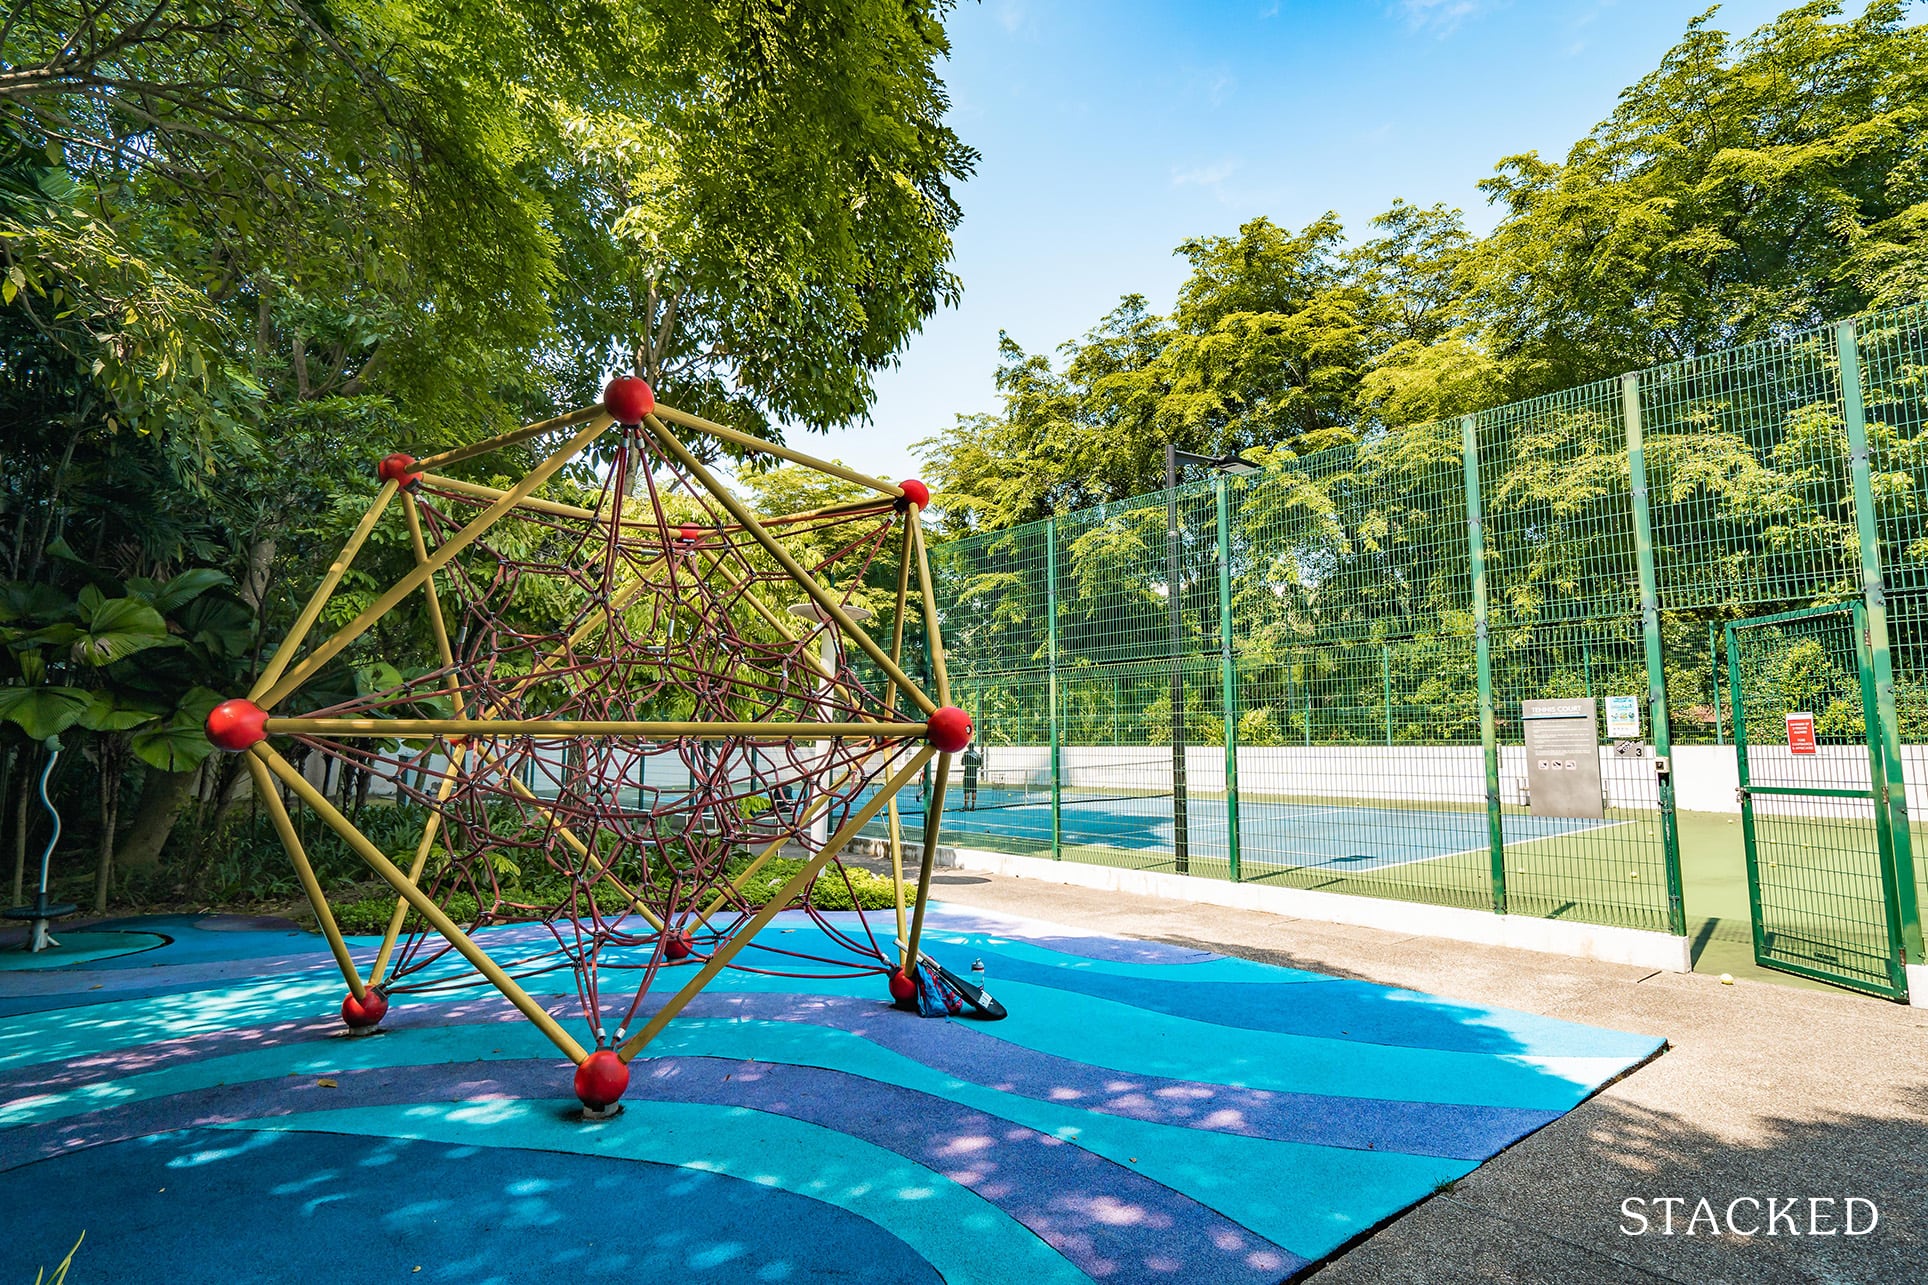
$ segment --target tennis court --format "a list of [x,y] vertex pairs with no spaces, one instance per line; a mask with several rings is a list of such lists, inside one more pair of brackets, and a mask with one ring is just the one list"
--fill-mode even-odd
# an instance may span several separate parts
[[[1245,797],[1239,802],[1243,861],[1345,872],[1391,868],[1469,852],[1485,855],[1488,838],[1485,810],[1256,801]],[[1059,807],[1062,836],[1065,845],[1106,847],[1161,857],[1147,865],[1170,864],[1174,843],[1173,799],[1167,796],[1066,801]],[[1001,790],[980,791],[976,808],[965,808],[955,790],[947,797],[943,830],[947,842],[1009,850],[1012,844],[1049,847],[1052,837],[1051,805]],[[1188,802],[1188,841],[1193,857],[1223,860],[1227,853],[1228,819],[1224,798],[1193,797]],[[1509,815],[1503,818],[1505,842],[1510,845],[1623,824],[1615,821]],[[911,797],[900,808],[907,827],[922,826],[924,804]]]

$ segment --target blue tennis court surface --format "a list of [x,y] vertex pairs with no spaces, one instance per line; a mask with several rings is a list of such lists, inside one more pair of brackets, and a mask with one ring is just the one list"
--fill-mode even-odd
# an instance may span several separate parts
[[[1245,862],[1347,872],[1389,868],[1467,852],[1485,854],[1488,849],[1488,817],[1483,811],[1240,800],[1240,849]],[[1067,847],[1087,845],[1153,853],[1173,849],[1172,798],[1168,796],[1063,802],[1060,809],[1063,842]],[[978,809],[964,809],[960,791],[953,787],[945,799],[943,829],[946,841],[968,847],[972,836],[1048,847],[1053,836],[1049,801],[1007,804],[992,790],[981,795]],[[1224,857],[1227,845],[1227,809],[1222,798],[1192,798],[1188,810],[1188,845],[1194,857]],[[1510,845],[1617,825],[1622,822],[1509,814],[1503,818],[1504,841]],[[900,811],[908,827],[923,824],[922,802],[906,796]]]
[[[124,955],[87,941],[63,967],[0,972],[0,1206],[9,1212],[0,1278],[24,1280],[61,1260],[84,1231],[73,1280],[578,1281],[985,1283],[1276,1282],[1290,1278],[1562,1114],[1663,1046],[1660,1039],[1239,959],[939,906],[930,911],[929,950],[957,967],[979,958],[1011,1017],[999,1023],[924,1018],[890,1008],[878,979],[722,974],[637,1061],[625,1113],[601,1125],[582,1122],[555,1049],[491,990],[408,994],[375,1038],[345,1038],[334,1015],[342,986],[319,939],[283,923],[176,917],[92,925],[97,936],[125,935]],[[769,929],[785,946],[823,950],[822,928],[788,913]],[[568,979],[535,977],[536,1002],[569,1021]],[[519,925],[479,932],[485,950],[530,932]],[[374,940],[350,939],[365,968]]]

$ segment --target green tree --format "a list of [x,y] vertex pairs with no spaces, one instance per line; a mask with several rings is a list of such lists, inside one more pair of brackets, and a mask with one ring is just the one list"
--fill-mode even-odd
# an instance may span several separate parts
[[933,64],[949,50],[942,22],[951,0],[821,0],[809,5],[666,5],[654,12],[661,28],[643,75],[589,104],[553,103],[554,161],[544,170],[568,288],[558,296],[555,356],[565,401],[593,400],[610,365],[633,369],[676,405],[759,435],[780,435],[785,424],[820,430],[867,414],[875,377],[938,307],[957,302],[960,286],[948,266],[959,210],[949,185],[969,175],[976,158],[943,121],[949,101]]
[[1457,211],[1396,201],[1351,248],[1330,215],[1293,234],[1258,218],[1232,236],[1192,238],[1178,248],[1193,267],[1168,317],[1152,316],[1136,295],[1053,362],[1004,342],[999,354],[999,413],[961,417],[956,427],[923,444],[942,519],[954,531],[994,528],[1158,488],[1163,444],[1212,455],[1245,444],[1305,455],[1434,421],[1917,298],[1928,285],[1928,159],[1921,128],[1928,78],[1928,27],[1908,24],[1902,0],[1878,0],[1847,20],[1838,3],[1816,0],[1737,40],[1715,29],[1712,10],[1695,20],[1654,71],[1624,93],[1612,114],[1556,164],[1531,153],[1505,158],[1482,187],[1503,215],[1488,237],[1468,237]]
[[1657,69],[1624,93],[1615,112],[1556,165],[1529,153],[1504,159],[1482,187],[1506,214],[1478,248],[1466,279],[1484,347],[1507,366],[1508,392],[1516,397],[1562,387],[1918,297],[1927,272],[1928,180],[1921,125],[1928,80],[1928,28],[1908,25],[1902,0],[1875,0],[1855,19],[1838,22],[1840,3],[1821,0],[1797,7],[1738,42],[1712,27],[1713,10],[1696,19]]
[[[957,211],[948,188],[973,159],[944,125],[945,95],[934,71],[947,5],[845,0],[719,7],[690,0],[479,8],[432,0],[244,0],[220,7],[195,0],[48,0],[0,18],[0,489],[0,574],[73,596],[92,573],[47,552],[57,546],[122,584],[212,571],[232,581],[223,594],[255,617],[248,650],[220,690],[243,688],[367,503],[372,462],[396,448],[423,454],[596,398],[610,366],[643,363],[680,402],[762,432],[787,422],[819,427],[861,414],[875,372],[957,287],[947,268]],[[323,676],[338,691],[426,661],[425,631],[404,617],[368,633]],[[412,560],[405,543],[373,541],[358,560],[332,610],[350,609]],[[218,815],[246,785],[226,760],[193,778]],[[129,772],[174,790],[152,850],[179,810],[181,780],[134,755]],[[543,446],[459,466],[471,476],[514,472]]]
[[1236,237],[1193,238],[1177,249],[1193,266],[1169,316],[1153,315],[1142,295],[1129,295],[1082,340],[1062,346],[1063,369],[1001,337],[998,389],[1004,403],[1001,415],[963,416],[952,430],[919,444],[942,499],[943,520],[955,528],[996,527],[1142,492],[1162,484],[1164,444],[1212,456],[1249,446],[1304,454],[1353,439],[1359,381],[1370,355],[1372,300],[1345,253],[1338,221],[1328,214],[1294,234],[1262,218],[1242,225]]

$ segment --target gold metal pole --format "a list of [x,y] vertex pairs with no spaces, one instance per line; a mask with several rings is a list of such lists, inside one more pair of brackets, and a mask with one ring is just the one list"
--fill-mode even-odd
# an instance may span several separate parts
[[[451,695],[459,698],[461,691],[460,680],[454,672],[455,661],[432,572],[422,583],[427,605],[431,634],[446,672],[444,685]],[[404,513],[417,566],[427,563],[429,556],[415,497],[411,494],[405,494]]]
[[655,416],[747,448],[801,464],[846,481],[873,489],[893,498],[901,497],[903,493],[899,486],[783,445],[752,436],[706,419],[659,404],[653,410]]
[[[466,743],[460,743],[452,748],[447,772],[438,788],[437,809],[429,814],[407,874],[410,883],[418,883],[442,822],[441,808],[453,791],[466,751]],[[397,942],[406,917],[408,903],[399,894],[370,975],[372,984],[379,984],[385,975],[393,949]]]
[[[892,658],[901,664],[903,639],[905,634],[911,567],[915,549],[914,534],[918,524],[918,509],[913,504],[907,512],[900,553],[900,562],[892,642]],[[894,795],[887,806],[888,841],[891,864],[897,940],[902,942],[906,937],[906,907],[901,836],[901,821],[897,801]],[[897,691],[894,683],[887,689],[885,709],[887,714],[894,714]]]
[[[432,489],[448,491],[492,502],[500,500],[509,493],[501,489],[436,474],[424,473],[421,478],[422,485]],[[551,515],[571,518],[597,520],[600,516],[593,510],[534,497],[525,497],[518,501],[518,507]]]
[[[875,496],[821,506],[817,508],[778,515],[759,515],[759,520],[767,527],[814,519],[837,517],[856,517],[871,514],[880,515],[894,507],[892,500]],[[736,530],[734,526],[723,530]]]
[[820,740],[838,737],[913,738],[926,736],[927,724],[909,722],[713,722],[440,719],[270,718],[264,724],[269,735],[307,735],[333,738],[426,739],[449,736],[492,738],[523,735],[546,736],[632,736],[665,738],[686,736],[707,739],[738,737],[772,740]]
[[938,708],[850,617],[832,595],[826,592],[780,543],[765,530],[749,512],[655,416],[645,416],[645,423],[690,475],[696,478],[712,495],[838,625],[881,668],[887,677],[901,686],[927,715]]
[[[916,526],[916,511],[913,505],[906,524],[902,542],[891,651],[892,659],[902,666],[902,646],[905,634],[911,566],[915,547],[913,533]],[[893,681],[887,688],[885,710],[894,713],[897,696],[897,689]]]
[[892,873],[897,940],[901,941],[906,938],[906,908],[902,849],[901,842],[901,821],[896,799],[893,795],[888,804],[888,839]]
[[[777,855],[790,840],[788,835],[767,845],[739,875],[731,881],[731,887],[740,892],[771,859]],[[696,915],[697,923],[707,926],[708,922],[728,901],[728,894],[719,893],[708,907]],[[815,819],[816,814],[823,809],[814,803],[803,817],[799,819],[799,826]]]
[[251,689],[248,699],[258,701],[262,693],[274,685],[291,662],[327,601],[399,488],[398,481],[390,480],[383,483],[375,499],[332,563],[288,633],[277,647],[269,662]]
[[[766,526],[838,516],[860,516],[870,512],[881,513],[889,508],[889,499],[865,498],[760,519]],[[432,490],[442,490],[493,502],[508,493],[501,489],[437,473],[423,472],[421,476],[422,485]],[[520,507],[556,516],[580,519],[602,520],[604,516],[593,509],[530,496],[520,501]],[[704,535],[727,534],[740,529],[733,525],[720,527],[693,520],[686,523],[671,523],[672,527],[693,526]]]
[[514,489],[451,537],[429,559],[399,581],[256,700],[264,708],[271,708],[395,607],[406,596],[513,510],[518,501],[544,483],[606,429],[609,422],[606,416],[601,416],[523,479]]
[[292,861],[317,918],[318,926],[325,937],[351,992],[358,1001],[365,997],[366,989],[303,848],[298,835],[267,770],[254,755],[248,755],[247,762],[256,796],[264,802],[274,827]]
[[[442,823],[442,807],[452,793],[466,754],[466,744],[459,743],[451,748],[447,770],[438,786],[436,809],[429,814],[408,871],[410,883],[418,883]],[[454,671],[455,662],[432,574],[423,584],[432,634],[445,670],[445,687],[453,697],[461,697],[461,683]],[[405,921],[408,908],[407,902],[398,896],[371,971],[371,983],[378,984],[384,976]],[[415,496],[404,491],[404,512],[410,534],[412,549],[418,566],[428,560],[428,552]]]
[[933,582],[922,533],[918,507],[913,504],[910,514],[911,529],[918,563],[921,594],[923,602],[930,660],[939,701],[948,706],[952,701],[938,612],[935,600]]
[[378,874],[395,888],[439,933],[573,1062],[580,1064],[588,1053],[454,922],[314,787],[264,741],[251,747],[249,752],[263,761],[272,772],[299,795]]
[[920,945],[941,820],[942,806],[953,756],[948,753],[939,756],[926,812],[924,841],[913,920],[905,952],[904,970],[911,974],[919,957]]
[[846,822],[772,899],[713,954],[707,964],[667,1002],[637,1034],[620,1047],[619,1055],[626,1064],[659,1033],[777,914],[801,893],[832,858],[883,808],[885,801],[918,772],[935,751],[926,745],[886,783],[882,791]]
[[535,422],[517,429],[465,446],[451,449],[415,462],[413,468],[423,470],[441,467],[481,455],[537,437],[595,419],[604,414],[603,406],[599,403],[548,420]]

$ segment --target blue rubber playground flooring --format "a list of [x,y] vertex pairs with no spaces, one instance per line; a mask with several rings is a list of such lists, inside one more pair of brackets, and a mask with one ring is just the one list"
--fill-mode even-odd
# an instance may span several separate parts
[[[334,1015],[343,988],[319,939],[275,921],[159,917],[88,925],[69,968],[0,955],[0,1278],[22,1279],[61,1260],[85,1231],[71,1280],[537,1281],[669,1278],[697,1282],[1274,1282],[1290,1278],[1562,1114],[1660,1049],[1661,1040],[1160,944],[1098,937],[1034,922],[933,907],[929,951],[957,970],[980,958],[1008,1020],[926,1019],[890,1008],[875,977],[800,981],[727,971],[636,1061],[623,1115],[599,1125],[581,1122],[564,1060],[493,992],[468,989],[400,996],[380,1036],[347,1038]],[[576,1006],[567,974],[538,979],[539,999],[568,1025]],[[770,929],[784,946],[811,947],[811,921],[785,914]]]

